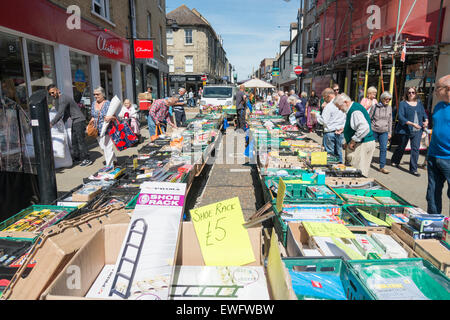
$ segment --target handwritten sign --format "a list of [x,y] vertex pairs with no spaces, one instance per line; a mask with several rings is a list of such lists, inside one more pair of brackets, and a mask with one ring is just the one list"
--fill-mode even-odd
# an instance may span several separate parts
[[276,207],[278,212],[280,213],[282,212],[283,204],[285,197],[286,189],[286,185],[284,181],[280,177],[278,188],[276,203]]
[[327,165],[327,152],[312,152],[311,155],[311,164],[314,165]]
[[308,222],[302,222],[305,228],[310,237],[316,236],[323,237],[331,237],[342,238],[355,239],[355,235],[345,226],[341,224],[328,223]]
[[239,199],[238,197],[195,209],[190,211],[191,216],[206,266],[239,266],[251,263],[256,260],[253,251],[248,232],[243,225],[245,223]]

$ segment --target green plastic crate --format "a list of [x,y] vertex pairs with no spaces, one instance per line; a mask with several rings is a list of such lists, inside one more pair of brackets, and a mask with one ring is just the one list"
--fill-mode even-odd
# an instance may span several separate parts
[[[312,173],[308,170],[298,169],[294,169],[274,168],[261,168],[261,175],[266,176],[268,176],[269,173],[275,173],[282,170],[287,172],[289,175],[289,177],[302,176],[302,175],[308,173]],[[272,177],[279,177],[277,176],[269,176]],[[287,177],[281,177],[284,179]],[[296,177],[297,179],[299,178],[297,177]]]
[[[24,209],[15,215],[11,217],[0,223],[0,232],[11,225],[18,221],[27,215],[34,211],[41,211],[45,209],[61,210],[65,210],[67,213],[62,219],[58,220],[55,224],[59,223],[59,222],[79,208],[75,207],[59,206],[50,205],[33,205]],[[14,240],[31,240],[24,238],[18,238],[8,237],[5,239]],[[37,234],[33,241],[39,236]],[[1,239],[5,237],[0,237]]]
[[[275,230],[280,240],[284,247],[287,247],[287,243],[288,225],[282,218],[275,205],[273,205],[273,211],[275,212],[275,216],[272,218]],[[341,213],[338,218],[342,219],[345,223],[345,227],[346,226],[352,227],[350,226],[362,227],[364,226],[361,221],[357,219],[354,215],[341,209]]]
[[343,211],[345,211],[352,215],[365,226],[372,226],[365,223],[364,219],[360,219],[359,214],[356,212],[358,208],[384,221],[389,222],[388,214],[400,214],[404,212],[405,207],[401,206],[397,206],[375,205],[370,205],[348,204],[343,204]]
[[[349,203],[346,198],[343,194],[357,195],[362,196],[371,197],[375,196],[382,197],[390,197],[394,200],[400,204],[397,206],[412,207],[414,206],[408,202],[395,193],[389,190],[369,190],[361,189],[331,188],[348,204],[357,204],[355,203]],[[394,206],[396,205],[391,205]]]
[[346,296],[348,300],[374,300],[373,296],[368,289],[352,271],[351,267],[342,259],[327,258],[322,258],[307,259],[291,258],[283,258],[282,260],[288,270],[317,273],[321,274],[336,275],[340,277]]
[[[372,268],[377,266],[381,267],[386,266],[383,271],[377,272],[377,278],[394,279],[399,275],[406,276],[410,276],[412,280],[422,293],[428,298],[434,300],[450,300],[450,281],[448,277],[428,261],[421,258],[410,258],[408,259],[395,259],[373,260],[358,260],[346,261],[351,267],[353,272],[368,289],[374,299],[378,299],[375,293],[366,283],[366,278],[375,279],[371,277]],[[402,286],[409,283],[403,281],[406,279],[400,279],[396,282],[386,284],[393,286]],[[421,272],[424,268],[427,272]]]

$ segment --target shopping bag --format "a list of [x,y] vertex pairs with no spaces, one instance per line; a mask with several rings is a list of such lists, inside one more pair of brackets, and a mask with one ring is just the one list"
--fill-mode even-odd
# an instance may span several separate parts
[[120,122],[116,120],[111,122],[110,129],[108,133],[112,140],[118,151],[122,151],[134,145],[138,142],[137,136],[133,132],[126,121]]
[[163,134],[161,129],[160,125],[157,125],[156,127],[156,131],[155,135],[151,136],[151,140],[152,142],[158,139],[160,137],[158,136]]

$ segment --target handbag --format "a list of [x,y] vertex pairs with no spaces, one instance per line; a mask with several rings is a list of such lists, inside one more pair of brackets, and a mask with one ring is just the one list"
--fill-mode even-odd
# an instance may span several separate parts
[[98,119],[94,126],[94,119],[91,119],[91,120],[87,126],[86,128],[86,132],[87,136],[95,138],[98,137],[98,128],[97,130]]
[[108,133],[117,149],[120,151],[126,150],[126,149],[135,145],[138,141],[137,137],[133,132],[126,121],[120,122],[116,120],[111,122],[111,127]]
[[[156,134],[152,136],[151,135],[151,140],[152,142],[158,139],[160,134],[161,135],[162,135],[162,131],[160,126],[159,123],[156,127]],[[159,135],[158,132],[158,128],[159,130]]]

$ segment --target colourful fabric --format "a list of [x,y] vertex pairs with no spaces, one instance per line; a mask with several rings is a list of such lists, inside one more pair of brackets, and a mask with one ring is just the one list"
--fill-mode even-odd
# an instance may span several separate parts
[[110,129],[108,133],[113,141],[114,144],[119,151],[122,151],[134,145],[137,141],[137,136],[133,132],[126,121],[119,122],[117,121],[113,121]]
[[169,117],[169,107],[165,104],[165,100],[164,99],[160,99],[155,101],[154,101],[150,108],[149,113],[154,120],[157,121],[161,122]]

